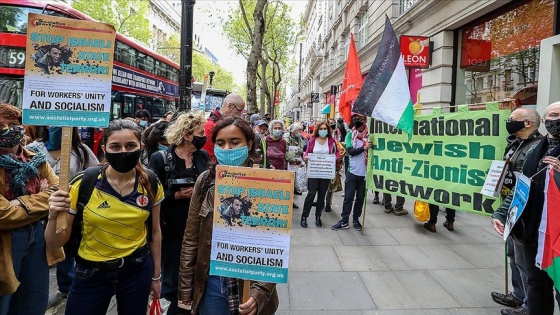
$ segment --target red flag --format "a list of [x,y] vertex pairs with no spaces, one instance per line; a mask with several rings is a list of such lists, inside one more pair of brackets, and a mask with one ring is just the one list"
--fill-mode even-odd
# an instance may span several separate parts
[[362,78],[361,70],[354,41],[353,34],[350,34],[350,39],[348,57],[344,74],[344,77],[342,81],[342,86],[339,103],[339,110],[341,115],[346,122],[350,123],[351,118],[352,106],[360,91],[363,83]]

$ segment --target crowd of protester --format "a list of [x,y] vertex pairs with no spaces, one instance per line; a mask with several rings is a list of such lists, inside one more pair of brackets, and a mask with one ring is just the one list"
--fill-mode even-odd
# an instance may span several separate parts
[[[149,112],[140,110],[133,118],[113,120],[103,132],[103,161],[99,161],[88,147],[81,142],[77,129],[73,132],[70,167],[71,187],[58,187],[62,132],[60,127],[38,126],[22,126],[22,112],[10,104],[0,104],[0,224],[0,314],[44,314],[48,305],[49,267],[57,263],[58,294],[67,299],[66,314],[105,314],[114,295],[119,314],[145,314],[149,298],[164,298],[171,303],[166,314],[180,314],[192,310],[202,315],[225,314],[275,314],[279,303],[275,284],[250,281],[250,297],[246,302],[239,299],[245,282],[236,279],[208,275],[214,203],[215,165],[224,165],[297,171],[305,166],[310,155],[330,155],[336,162],[334,179],[307,178],[305,185],[307,192],[302,207],[300,226],[308,228],[307,220],[314,206],[315,226],[322,227],[321,214],[332,211],[332,194],[343,191],[341,218],[331,229],[363,229],[360,219],[364,206],[368,157],[372,148],[365,116],[353,113],[349,124],[340,119],[302,121],[286,125],[284,120],[272,119],[270,114],[243,117],[245,103],[241,95],[231,94],[206,119],[201,112],[167,113],[162,119],[151,124]],[[527,207],[508,239],[507,244],[512,270],[513,291],[509,293],[492,292],[491,297],[498,303],[512,307],[502,310],[501,314],[554,314],[554,286],[547,273],[536,267],[537,237],[544,197],[545,168],[550,166],[560,172],[560,101],[547,107],[542,119],[534,109],[522,108],[514,110],[506,124],[509,136],[504,158],[510,165],[502,192],[503,204],[492,216],[492,224],[498,233],[503,234],[515,181],[514,170],[533,178]],[[391,194],[375,193],[374,204],[382,203],[386,212],[399,216],[407,214],[404,197],[398,196],[393,206]],[[439,206],[430,204],[430,219],[423,227],[435,234]],[[454,232],[455,210],[446,209],[445,229]],[[57,234],[56,218],[66,216],[68,228]],[[544,137],[537,131],[542,120],[548,132]],[[305,191],[295,185],[293,194],[302,195]],[[294,199],[293,209],[299,208]]]

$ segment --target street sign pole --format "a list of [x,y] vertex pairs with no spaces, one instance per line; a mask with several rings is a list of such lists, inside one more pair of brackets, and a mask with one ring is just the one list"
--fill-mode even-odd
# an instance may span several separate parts
[[179,92],[180,97],[178,111],[191,110],[192,80],[192,55],[193,49],[192,45],[193,29],[193,16],[195,0],[182,0],[181,40],[180,63]]

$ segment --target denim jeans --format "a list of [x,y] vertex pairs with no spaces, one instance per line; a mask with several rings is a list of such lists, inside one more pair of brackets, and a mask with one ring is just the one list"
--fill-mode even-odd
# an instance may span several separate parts
[[71,288],[67,301],[65,314],[70,315],[97,315],[106,313],[112,296],[116,295],[118,314],[146,314],[148,302],[148,298],[151,290],[151,278],[153,274],[153,262],[150,254],[146,247],[143,253],[138,254],[137,258],[127,262],[120,268],[113,270],[103,270],[85,267],[76,262],[74,279]]
[[304,203],[304,207],[302,213],[302,217],[308,218],[314,200],[316,195],[318,194],[316,207],[315,214],[316,217],[320,217],[325,204],[325,199],[328,188],[330,181],[329,179],[322,179],[308,178],[308,193],[305,199]]
[[513,290],[512,294],[517,298],[524,301],[523,306],[524,310],[527,308],[526,295],[526,289],[527,277],[523,252],[523,245],[518,242],[514,241],[512,236],[510,235],[506,241],[507,245],[507,255],[510,259],[511,279]]
[[559,291],[554,289],[553,282],[546,272],[535,266],[536,257],[538,248],[537,244],[523,244],[523,251],[527,275],[527,310],[530,315],[554,315],[554,292],[556,291],[556,299],[559,300]]
[[365,176],[359,176],[349,172],[346,175],[344,191],[345,193],[343,204],[342,214],[341,214],[343,221],[348,222],[352,209],[352,203],[353,205],[353,220],[359,220],[361,215],[365,196],[366,190]]
[[67,256],[65,259],[57,264],[56,277],[57,279],[58,291],[64,294],[68,294],[74,277],[74,256]]
[[168,315],[175,315],[178,311],[178,284],[180,264],[180,257],[182,246],[182,236],[174,235],[177,233],[166,233],[163,237],[161,248],[162,277],[161,290],[161,296],[171,302],[167,312]]
[[228,295],[229,295],[226,278],[222,277],[209,275],[206,282],[205,290],[202,297],[197,309],[199,315],[229,315],[229,304]]
[[[392,207],[392,198],[391,194],[385,193],[383,193],[383,202],[385,209],[391,209]],[[405,202],[405,198],[400,196],[397,196],[396,199],[395,209],[399,210],[403,208]]]
[[[437,222],[437,217],[439,213],[439,206],[431,204],[429,204],[430,216],[430,218],[428,222],[430,224],[436,224]],[[451,223],[455,221],[456,210],[446,208],[446,221]]]
[[10,295],[0,296],[0,315],[44,315],[47,309],[49,293],[49,270],[46,258],[46,245],[44,235],[45,227],[40,220],[31,224],[12,230],[12,251],[13,267],[17,278],[20,284],[16,292]]

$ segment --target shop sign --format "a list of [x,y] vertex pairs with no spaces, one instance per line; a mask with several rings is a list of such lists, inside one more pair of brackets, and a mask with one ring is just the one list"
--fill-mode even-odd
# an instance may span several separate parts
[[462,42],[461,53],[461,57],[460,68],[466,68],[470,71],[486,72],[490,70],[490,63],[492,48],[492,42],[490,41],[464,38]]
[[428,68],[430,63],[429,57],[430,57],[429,37],[418,36],[414,36],[402,35],[400,38],[400,42],[401,54],[402,54],[405,67],[422,68]]

